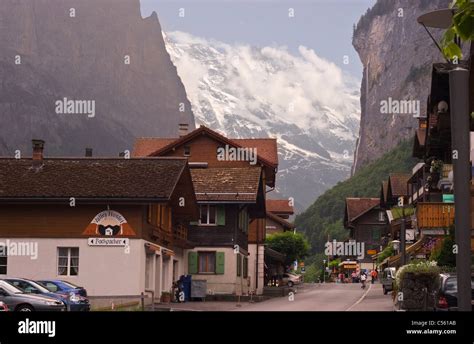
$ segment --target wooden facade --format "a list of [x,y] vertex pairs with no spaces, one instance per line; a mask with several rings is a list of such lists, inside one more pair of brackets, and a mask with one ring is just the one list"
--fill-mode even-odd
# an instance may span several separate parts
[[419,229],[425,229],[442,228],[447,229],[454,224],[455,208],[453,203],[442,203],[424,202],[418,204],[416,211],[417,225]]
[[223,214],[223,220],[214,225],[199,225],[196,223],[190,224],[188,232],[188,239],[199,246],[222,247],[232,247],[236,245],[246,250],[248,249],[248,245],[247,230],[239,228],[239,213],[241,209],[240,205],[226,204],[217,206],[217,212]]

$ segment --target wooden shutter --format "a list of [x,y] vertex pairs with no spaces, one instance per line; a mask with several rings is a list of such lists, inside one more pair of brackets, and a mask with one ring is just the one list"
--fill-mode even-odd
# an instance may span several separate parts
[[243,262],[243,277],[246,278],[248,277],[248,258],[246,257],[244,257]]
[[191,252],[188,252],[188,273],[191,274],[197,274],[198,272],[198,253],[193,251],[189,251]]
[[225,224],[225,206],[223,205],[218,205],[217,208],[217,225],[224,226]]
[[216,274],[224,274],[225,270],[225,253],[223,252],[216,252]]
[[236,255],[237,259],[237,275],[239,278],[242,274],[242,264],[241,255],[239,254]]

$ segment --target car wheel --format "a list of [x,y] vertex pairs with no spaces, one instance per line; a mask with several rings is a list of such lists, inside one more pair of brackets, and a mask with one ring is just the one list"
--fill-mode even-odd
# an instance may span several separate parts
[[287,285],[289,286],[287,287],[291,287],[289,288],[293,287],[294,283],[292,281],[288,281]]
[[386,295],[387,295],[388,291],[386,289],[384,285],[383,288],[383,294]]
[[30,312],[34,311],[34,308],[32,306],[28,305],[21,305],[17,307],[16,311],[23,312]]

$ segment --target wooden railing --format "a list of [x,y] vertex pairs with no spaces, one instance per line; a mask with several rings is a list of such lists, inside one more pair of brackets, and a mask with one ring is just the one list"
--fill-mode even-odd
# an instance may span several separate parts
[[425,202],[423,203],[418,203],[416,211],[417,219],[417,225],[419,229],[428,228],[448,228],[454,224],[454,220],[455,208],[453,203],[439,203]]

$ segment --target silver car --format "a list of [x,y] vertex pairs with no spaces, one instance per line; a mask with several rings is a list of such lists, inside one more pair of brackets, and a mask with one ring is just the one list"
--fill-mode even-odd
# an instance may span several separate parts
[[5,281],[0,280],[0,300],[6,304],[11,311],[21,311],[25,312],[32,311],[66,311],[66,305],[62,301],[46,296],[37,295],[24,293],[24,292]]

